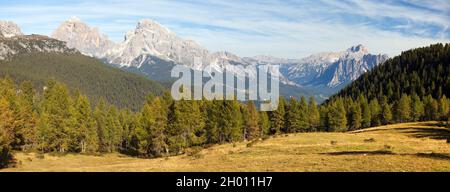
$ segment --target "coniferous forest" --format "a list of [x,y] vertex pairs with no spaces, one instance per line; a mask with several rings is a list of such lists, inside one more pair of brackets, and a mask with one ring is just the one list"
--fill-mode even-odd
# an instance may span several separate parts
[[243,103],[235,101],[173,101],[168,93],[159,96],[149,95],[138,112],[110,104],[103,99],[99,99],[94,104],[81,91],[71,91],[66,85],[54,80],[48,81],[43,92],[36,92],[31,81],[24,81],[18,85],[10,78],[0,79],[0,166],[6,166],[13,158],[12,150],[60,153],[83,153],[92,154],[117,152],[145,158],[175,155],[185,153],[187,148],[203,148],[212,144],[250,140],[264,139],[271,135],[290,133],[319,131],[340,132],[400,122],[437,120],[442,121],[449,121],[450,101],[449,96],[450,84],[449,67],[450,45],[437,44],[429,47],[412,50],[390,60],[364,75],[324,103],[319,105],[312,97],[308,99],[302,97],[298,100],[293,97],[289,99],[280,98],[278,110],[270,112],[259,112],[253,102]]

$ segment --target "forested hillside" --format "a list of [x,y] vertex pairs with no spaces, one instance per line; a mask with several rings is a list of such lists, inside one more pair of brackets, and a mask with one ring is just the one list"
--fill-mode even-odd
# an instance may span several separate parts
[[450,92],[450,44],[437,44],[427,47],[414,49],[404,52],[399,56],[395,57],[376,67],[371,71],[363,75],[351,84],[335,95],[322,105],[323,126],[328,130],[339,131],[351,130],[391,123],[430,120],[449,120]]
[[0,60],[0,77],[10,76],[17,84],[24,81],[31,81],[38,92],[42,92],[43,87],[50,79],[54,79],[67,85],[71,91],[79,90],[90,98],[93,103],[97,103],[100,98],[104,98],[107,102],[115,105],[120,108],[126,108],[134,110],[138,110],[144,102],[147,95],[151,93],[159,95],[163,92],[164,88],[158,83],[151,81],[132,73],[122,71],[122,70],[107,66],[96,59],[84,56],[80,54],[54,53],[22,53],[5,60]]
[[[379,72],[369,72],[339,94],[318,106],[313,96],[309,100],[302,96],[298,101],[294,96],[287,102],[281,96],[278,110],[270,112],[259,112],[253,102],[241,103],[235,100],[219,101],[173,101],[170,95],[166,93],[161,96],[148,95],[139,112],[124,109],[120,110],[104,101],[92,102],[81,92],[70,93],[65,84],[50,80],[42,94],[37,94],[30,82],[24,81],[19,87],[10,79],[0,79],[0,167],[6,165],[12,158],[11,149],[30,151],[68,153],[106,153],[117,152],[142,157],[154,157],[174,155],[190,152],[212,144],[247,140],[254,141],[273,135],[288,133],[323,131],[340,132],[399,122],[422,121],[435,120],[449,123],[450,99],[448,99],[449,65],[448,59],[449,45],[434,45],[430,47],[409,51],[374,69],[395,75],[379,77]],[[66,75],[71,81],[58,76],[62,82],[75,83],[85,82],[83,78],[89,79],[101,75],[103,67],[93,59],[84,57],[45,54],[41,54],[33,61],[24,56],[15,60],[19,66],[16,70],[11,63],[3,62],[4,66],[9,66],[8,70],[19,81],[27,79],[38,80],[45,79],[33,72],[48,74],[56,73]],[[35,61],[48,61],[41,67],[49,67],[58,63],[86,63],[93,62],[94,66],[99,65],[97,71],[92,72],[90,66],[78,65],[74,67],[56,67],[60,70],[48,69],[51,73],[32,68]],[[383,82],[385,77],[390,82],[400,82],[392,85],[396,89],[382,94],[374,93],[364,86],[382,90],[383,85],[372,84],[378,82]],[[113,75],[110,79],[92,80],[85,83],[115,81]],[[126,80],[127,84],[119,84],[110,86],[141,85]],[[83,71],[90,76],[79,76],[71,71]],[[417,76],[418,82],[411,84],[410,76]],[[409,89],[404,88],[400,83],[405,83]],[[116,97],[123,100],[131,98]],[[413,60],[409,57],[420,57]],[[14,71],[20,69],[20,73]]]
[[395,57],[376,67],[371,71],[363,75],[351,84],[332,97],[332,100],[337,97],[351,97],[355,100],[361,93],[368,99],[387,97],[388,101],[396,101],[400,99],[402,94],[413,95],[415,94],[421,98],[430,95],[435,98],[439,98],[443,96],[450,97],[450,44],[436,44],[428,47],[419,48],[403,52],[400,56]]

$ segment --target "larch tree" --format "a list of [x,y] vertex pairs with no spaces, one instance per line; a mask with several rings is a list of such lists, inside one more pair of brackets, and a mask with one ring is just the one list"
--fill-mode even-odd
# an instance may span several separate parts
[[309,100],[308,111],[309,111],[308,118],[309,122],[310,130],[315,131],[317,131],[320,125],[320,112],[317,103],[314,98],[314,97],[311,96]]
[[259,138],[261,135],[260,136],[261,131],[259,125],[259,121],[258,112],[253,102],[251,101],[249,101],[246,108],[246,126],[247,130],[246,135],[246,139],[251,140]]

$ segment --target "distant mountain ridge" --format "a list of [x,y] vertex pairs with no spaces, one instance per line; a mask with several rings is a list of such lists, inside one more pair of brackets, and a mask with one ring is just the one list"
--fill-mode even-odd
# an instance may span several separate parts
[[165,91],[164,87],[158,83],[147,79],[141,76],[106,65],[97,59],[80,54],[78,50],[67,47],[66,42],[61,41],[41,35],[25,35],[18,34],[8,37],[0,37],[0,77],[8,76],[18,83],[25,81],[31,81],[37,90],[41,91],[49,80],[54,79],[65,84],[73,91],[78,90],[87,95],[94,104],[99,101],[100,98],[104,98],[108,103],[113,104],[120,108],[139,110],[142,105],[149,94],[160,95]]
[[[166,79],[158,75],[165,74],[166,76],[170,72],[163,72],[155,74],[152,70],[157,65],[161,65],[157,69],[167,68],[162,66],[168,64],[172,65],[179,64],[188,66],[196,70],[202,69],[206,64],[210,64],[214,68],[220,69],[228,65],[239,65],[243,66],[265,64],[277,64],[281,65],[281,82],[284,84],[301,88],[306,88],[317,91],[317,89],[323,90],[325,96],[330,94],[354,80],[362,74],[388,58],[386,55],[371,55],[363,45],[358,45],[341,52],[333,52],[316,54],[300,60],[277,58],[266,56],[245,57],[243,58],[226,51],[222,52],[212,53],[195,42],[190,40],[185,40],[179,37],[168,29],[157,22],[147,19],[140,20],[135,29],[126,33],[123,42],[116,44],[105,50],[105,47],[100,47],[87,54],[96,55],[108,63],[124,68],[133,69],[133,71],[138,71],[152,79]],[[92,30],[80,21],[68,20],[71,22],[65,22],[54,32],[54,37],[61,40],[69,39],[66,34],[78,34],[78,38],[74,37],[71,39],[84,39],[80,37],[92,35]],[[194,57],[200,58],[202,61],[201,65],[194,63]],[[70,32],[58,33],[63,29],[71,29],[77,33]],[[73,29],[69,26],[81,26],[80,29]],[[78,49],[85,50],[85,46],[78,46]],[[246,71],[240,71],[236,73],[246,74]],[[108,41],[106,36],[102,36],[104,41]],[[98,32],[94,36],[99,37]],[[83,44],[88,44],[93,42],[86,42]],[[71,24],[72,22],[80,24]]]
[[[213,53],[191,40],[181,38],[162,25],[154,21],[147,19],[140,20],[134,29],[127,32],[122,43],[114,43],[105,35],[100,33],[98,28],[91,27],[76,18],[71,18],[64,22],[53,32],[52,37],[59,40],[67,42],[68,48],[75,48],[83,54],[98,58],[107,63],[123,69],[142,74],[151,79],[161,81],[172,81],[169,75],[171,66],[179,64],[187,66],[199,71],[209,64],[211,68],[221,70],[228,65],[241,66],[268,64],[280,65],[280,73],[281,83],[289,87],[297,87],[300,92],[281,92],[286,96],[298,96],[309,92],[320,95],[324,98],[334,93],[377,65],[387,60],[388,55],[374,55],[369,53],[367,48],[362,45],[353,46],[346,51],[318,53],[302,59],[286,59],[267,56],[241,57],[226,51]],[[250,71],[234,71],[239,75],[244,75]],[[193,58],[200,58],[201,63],[195,63]]]

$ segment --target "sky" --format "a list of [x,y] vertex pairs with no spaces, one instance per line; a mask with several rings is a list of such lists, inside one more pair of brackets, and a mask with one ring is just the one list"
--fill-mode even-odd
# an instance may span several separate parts
[[106,0],[94,1],[90,0],[72,1],[46,0],[0,0],[0,20],[9,20],[18,24],[24,33],[49,35],[64,21],[72,17],[77,17],[87,24],[97,27],[114,41],[118,42],[123,41],[124,34],[128,31],[134,29],[140,19],[151,19],[160,23],[183,38],[196,41],[210,51],[228,51],[241,56],[264,55],[294,59],[304,57],[314,53],[345,50],[354,45],[363,44],[373,53],[381,53],[395,56],[406,50],[439,42],[450,42],[450,0],[340,0],[207,0],[130,0],[126,1]]

